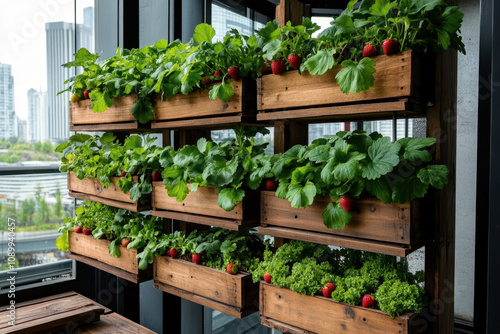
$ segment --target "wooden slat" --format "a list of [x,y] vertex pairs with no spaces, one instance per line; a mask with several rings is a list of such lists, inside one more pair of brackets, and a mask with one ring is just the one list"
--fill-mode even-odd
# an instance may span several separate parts
[[[416,236],[412,236],[411,224],[420,225],[419,211],[413,209],[411,203],[401,204],[397,203],[385,204],[375,198],[361,198],[354,201],[354,206],[351,211],[352,217],[350,222],[341,230],[336,230],[328,228],[324,225],[322,215],[326,207],[331,201],[330,197],[315,198],[314,203],[306,208],[293,209],[289,201],[275,197],[275,192],[267,191],[261,191],[261,226],[278,226],[296,229],[366,239],[408,245],[417,242]],[[419,202],[415,199],[414,203]]]
[[135,334],[154,334],[156,333],[116,313],[112,313],[110,314],[102,315],[99,322],[97,322],[81,327],[79,333],[84,334],[100,334],[104,333]]
[[270,328],[275,329],[285,334],[315,334],[315,332],[308,331],[279,321],[263,316],[261,316],[260,319],[261,324],[265,326]]
[[[75,293],[64,293],[66,294],[57,295],[22,303],[16,304],[16,317],[15,326],[11,326],[5,321],[0,324],[0,333],[45,333],[64,329],[66,325],[74,323],[76,326],[99,320],[100,315],[107,311],[104,307],[87,298]],[[0,314],[6,320],[8,312],[7,307],[2,307]]]
[[209,90],[196,90],[187,95],[179,94],[171,98],[166,97],[166,101],[162,101],[159,94],[155,100],[155,112],[154,121],[160,121],[182,119],[197,118],[209,116],[219,116],[242,113],[246,107],[243,102],[245,98],[243,95],[244,85],[256,85],[255,81],[245,80],[236,80],[232,85],[235,93],[227,103],[219,99],[209,100]]
[[212,226],[219,227],[232,230],[239,231],[253,227],[259,226],[259,219],[245,220],[236,220],[212,217],[200,215],[164,210],[153,210],[151,214],[154,216],[178,220],[193,223]]
[[367,103],[322,107],[304,108],[293,110],[266,112],[262,112],[257,115],[257,120],[262,121],[296,119],[307,122],[326,122],[357,119],[375,119],[392,118],[395,111],[402,115],[399,117],[424,117],[418,113],[422,113],[423,107],[408,102],[407,98],[395,101]]
[[422,246],[421,244],[414,245],[412,248],[407,248],[399,244],[385,243],[381,242],[349,237],[332,235],[316,232],[312,232],[279,227],[259,227],[259,233],[285,239],[299,240],[303,241],[349,248],[395,256],[405,257]]
[[184,120],[162,121],[154,121],[150,124],[152,129],[183,129],[188,128],[192,129],[205,128],[212,130],[231,129],[238,125],[261,126],[267,125],[271,126],[270,122],[257,124],[255,115],[248,116],[237,115],[233,116],[226,116],[202,118]]
[[175,211],[185,213],[197,214],[199,215],[238,220],[257,218],[260,212],[254,212],[259,209],[255,207],[250,210],[246,210],[244,203],[250,201],[255,198],[258,206],[258,194],[247,191],[243,202],[238,202],[233,210],[227,211],[219,207],[217,189],[210,187],[200,187],[194,192],[189,193],[183,202],[177,202],[176,197],[169,197],[164,185],[162,181],[158,182],[153,182],[152,203],[153,210],[160,210]]
[[[78,179],[75,174],[71,172],[72,173],[68,173],[68,189],[73,192],[77,192],[114,200],[127,203],[135,203],[130,198],[130,194],[123,193],[120,188],[116,185],[117,181],[121,178],[115,177],[111,177],[111,184],[109,188],[104,188],[100,182],[96,179],[85,178],[81,180]],[[135,175],[134,180],[136,183],[138,180],[136,176]]]
[[233,275],[201,265],[197,265],[191,262],[178,259],[173,259],[167,256],[155,257],[154,268],[154,281],[200,296],[241,309],[251,305],[253,301],[249,301],[245,297],[246,292],[252,292],[245,289],[247,282],[252,280],[251,275],[240,273]]
[[145,124],[140,123],[137,121],[132,122],[118,123],[91,124],[89,125],[70,125],[69,130],[78,132],[83,131],[111,131],[118,132],[125,131],[131,133],[140,133],[150,131],[151,123],[149,122]]
[[108,124],[112,123],[135,122],[135,119],[131,112],[133,104],[137,99],[137,94],[132,94],[127,96],[123,96],[119,98],[113,99],[114,102],[112,107],[101,113],[95,113],[91,108],[91,101],[88,99],[73,103],[70,102],[70,117],[69,115],[70,125]]
[[393,319],[387,314],[378,310],[353,306],[335,302],[330,298],[301,295],[288,289],[284,289],[261,281],[260,288],[260,315],[304,330],[320,334],[325,333],[386,334],[408,334],[409,332],[411,314],[403,315]]
[[412,71],[418,71],[412,67],[412,57],[416,56],[412,50],[389,56],[378,56],[372,58],[376,63],[374,76],[375,84],[369,91],[352,94],[345,94],[341,92],[335,78],[336,74],[340,71],[341,66],[337,66],[322,75],[312,75],[306,72],[301,75],[296,71],[289,71],[279,75],[267,75],[260,78],[261,82],[258,86],[261,104],[257,106],[258,110],[271,110],[287,108],[301,108],[309,106],[329,105],[343,103],[349,103],[374,100],[408,97],[412,95]]
[[141,204],[136,202],[132,203],[127,203],[110,199],[108,199],[97,196],[81,193],[69,191],[68,194],[71,197],[84,200],[88,200],[102,203],[106,205],[127,210],[137,212],[146,211],[151,210],[151,204]]
[[310,16],[310,13],[306,12],[305,5],[297,0],[281,0],[279,4],[276,6],[275,17],[278,22],[280,27],[283,27],[289,21],[291,22],[292,26],[294,26],[302,24],[303,16]]

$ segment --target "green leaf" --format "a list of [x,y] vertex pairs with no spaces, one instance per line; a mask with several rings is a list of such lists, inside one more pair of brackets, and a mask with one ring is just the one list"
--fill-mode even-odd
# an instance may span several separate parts
[[154,114],[154,108],[152,104],[149,100],[150,99],[139,99],[134,102],[131,112],[135,119],[139,121],[140,123],[144,124],[148,122],[153,118]]
[[119,258],[121,256],[120,245],[117,245],[117,240],[113,240],[108,247],[109,253],[115,257],[115,258]]
[[211,100],[215,100],[218,96],[222,101],[229,101],[234,94],[234,91],[231,85],[224,83],[217,85],[213,85],[211,90],[209,92],[209,97]]
[[432,165],[425,168],[420,169],[417,176],[424,184],[429,184],[438,189],[442,189],[448,182],[448,177],[449,169],[444,165]]
[[370,13],[375,16],[380,16],[384,17],[388,15],[389,13],[398,3],[397,1],[383,0],[376,0],[374,4],[372,5],[370,9]]
[[113,142],[116,138],[116,136],[112,133],[114,132],[106,132],[101,136],[100,141],[103,144],[108,144]]
[[368,180],[366,183],[366,188],[368,192],[375,196],[384,203],[388,204],[392,202],[392,192],[389,186],[385,180],[383,179],[385,178],[378,178],[380,179],[372,180]]
[[362,176],[370,180],[373,180],[392,171],[394,166],[398,165],[399,161],[399,155],[400,145],[397,143],[391,143],[389,137],[384,137],[375,141],[368,149],[368,156],[367,158],[368,162],[362,170]]
[[398,142],[403,150],[404,148],[403,158],[412,161],[421,161],[428,162],[432,160],[432,158],[429,152],[425,150],[420,150],[427,147],[429,147],[436,142],[436,138],[403,138],[397,141]]
[[138,201],[141,196],[141,192],[139,188],[139,184],[137,183],[135,183],[133,187],[130,190],[130,198],[134,201]]
[[289,184],[284,182],[280,182],[275,194],[277,198],[286,199],[287,197],[287,195]]
[[329,203],[322,214],[324,225],[329,228],[334,229],[343,229],[348,222],[349,224],[351,217],[351,213],[347,212],[339,205],[334,205],[333,203]]
[[194,41],[199,45],[204,42],[211,42],[216,33],[215,29],[211,26],[210,25],[205,23],[201,23],[196,26],[195,29],[193,37]]
[[62,235],[61,235],[56,239],[55,244],[58,249],[62,251],[68,251],[69,249],[69,240],[68,231],[63,231]]
[[245,194],[244,190],[240,189],[230,188],[224,188],[219,191],[218,198],[218,205],[222,208],[227,211],[229,211],[233,210],[237,202],[241,202],[242,201]]
[[211,100],[215,100],[219,94],[219,92],[221,85],[213,85],[210,91],[209,92],[209,97]]
[[124,144],[124,149],[126,150],[130,150],[142,147],[142,140],[140,136],[136,135],[133,135],[126,138]]
[[293,184],[289,186],[288,192],[286,198],[290,201],[292,208],[306,207],[312,204],[316,195],[317,191],[316,187],[311,181],[307,181],[304,187],[300,184]]
[[102,92],[98,90],[92,90],[89,95],[92,101],[91,107],[94,112],[99,113],[106,111],[107,109],[113,105],[113,99],[109,96],[109,92],[108,91]]
[[69,141],[72,142],[77,142],[82,143],[93,137],[90,135],[81,133],[77,133],[77,134],[70,136]]
[[197,142],[197,147],[199,151],[199,152],[204,153],[207,147],[207,140],[204,138],[199,138]]
[[440,0],[412,0],[412,2],[414,6],[412,10],[409,12],[412,14],[416,14],[420,12],[424,12],[431,11],[436,7],[445,6],[446,4],[444,1]]
[[318,51],[318,53],[307,59],[304,65],[307,69],[312,75],[321,75],[333,67],[334,63],[334,57],[333,59],[334,49],[325,49]]
[[393,191],[392,198],[393,202],[397,202],[402,204],[410,202],[416,197],[420,198],[424,196],[427,192],[428,184],[422,182],[418,177],[414,176],[410,176],[409,178],[405,178],[401,181],[395,182],[393,186]]
[[354,93],[358,93],[362,91],[368,91],[370,87],[373,87],[374,81],[373,73],[375,73],[375,62],[367,56],[358,63],[350,60],[346,60],[342,62],[343,69],[338,72],[336,76],[336,79],[341,91],[345,94]]

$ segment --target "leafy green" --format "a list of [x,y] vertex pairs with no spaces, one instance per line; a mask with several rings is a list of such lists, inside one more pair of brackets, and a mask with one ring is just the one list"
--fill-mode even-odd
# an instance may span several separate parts
[[373,73],[375,73],[375,62],[371,59],[367,57],[362,59],[359,63],[349,60],[342,62],[343,69],[338,72],[336,76],[337,82],[339,85],[341,91],[345,94],[354,93],[358,93],[362,91],[368,91],[370,87],[373,87],[374,81]]

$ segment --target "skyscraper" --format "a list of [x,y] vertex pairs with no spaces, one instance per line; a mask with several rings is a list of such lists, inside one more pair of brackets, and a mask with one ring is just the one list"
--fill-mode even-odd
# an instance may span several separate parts
[[84,8],[84,24],[78,24],[76,34],[75,33],[75,27],[72,23],[62,22],[52,22],[46,23],[47,76],[47,102],[48,110],[47,117],[48,137],[51,141],[56,142],[65,139],[69,137],[69,103],[70,93],[68,92],[57,96],[57,93],[63,90],[67,87],[63,82],[75,74],[74,69],[62,67],[61,65],[73,60],[73,55],[80,47],[85,47],[93,52],[93,8]]
[[11,65],[7,64],[0,64],[0,139],[6,139],[17,136],[17,120],[14,107],[14,79],[11,73],[12,72]]
[[27,128],[28,126],[27,140],[32,143],[38,141],[43,142],[48,140],[47,109],[47,92],[38,91],[32,88],[27,92],[28,100],[28,121]]

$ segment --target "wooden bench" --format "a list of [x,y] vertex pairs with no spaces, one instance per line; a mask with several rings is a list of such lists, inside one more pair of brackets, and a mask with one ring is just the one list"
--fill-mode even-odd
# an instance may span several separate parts
[[[113,312],[109,309],[75,292],[65,293],[15,304],[15,309],[8,309],[9,305],[0,307],[0,319],[4,319],[0,324],[0,333],[17,333],[21,334],[38,333],[52,333],[67,332],[92,333],[155,333]],[[8,322],[14,318],[9,318],[11,314],[15,317],[14,326]]]

